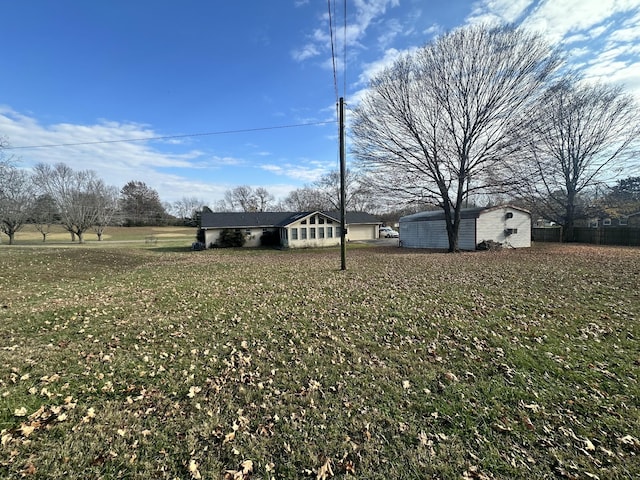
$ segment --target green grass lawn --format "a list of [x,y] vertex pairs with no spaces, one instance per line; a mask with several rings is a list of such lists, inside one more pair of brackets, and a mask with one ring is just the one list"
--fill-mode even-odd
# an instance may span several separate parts
[[160,248],[10,248],[0,247],[0,478],[100,478],[233,479],[312,478],[413,479],[570,478],[615,479],[640,477],[640,325],[640,249],[570,245],[543,245],[531,249],[451,255],[391,248],[349,249],[346,272],[341,272],[338,250],[281,251],[249,250],[172,251]]

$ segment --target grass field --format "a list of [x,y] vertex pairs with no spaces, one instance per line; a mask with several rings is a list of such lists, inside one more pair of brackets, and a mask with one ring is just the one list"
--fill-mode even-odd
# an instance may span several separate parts
[[[110,226],[105,229],[102,242],[98,241],[97,234],[92,230],[85,231],[84,238],[87,245],[105,245],[111,242],[127,242],[145,244],[152,240],[156,242],[181,241],[186,245],[190,245],[195,240],[196,228],[190,227],[176,227],[172,226],[162,227],[114,227]],[[27,225],[15,235],[15,245],[43,245],[41,233],[32,225]],[[72,244],[70,234],[60,225],[52,225],[44,245]],[[0,243],[8,244],[8,236],[0,235]]]
[[308,478],[417,479],[566,478],[615,479],[640,477],[640,292],[640,249],[568,245],[544,245],[525,250],[448,255],[391,248],[361,248],[348,251],[346,272],[341,272],[338,250],[279,251],[251,250],[172,251],[159,245],[140,248],[0,247],[0,431],[0,478],[84,478],[237,479]]

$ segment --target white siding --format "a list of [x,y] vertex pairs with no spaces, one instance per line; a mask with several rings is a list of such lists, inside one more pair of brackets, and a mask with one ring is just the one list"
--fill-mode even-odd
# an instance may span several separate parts
[[[531,222],[530,213],[507,207],[482,212],[477,220],[477,242],[479,243],[484,240],[492,240],[501,243],[506,247],[520,248],[531,246]],[[510,235],[506,234],[506,229],[514,229],[518,231]]]

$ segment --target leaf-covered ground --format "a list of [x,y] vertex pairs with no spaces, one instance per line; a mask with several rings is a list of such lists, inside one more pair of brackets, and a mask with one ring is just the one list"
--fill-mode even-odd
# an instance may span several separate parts
[[339,251],[245,251],[168,252],[155,249],[97,248],[0,248],[0,478],[211,478],[215,479],[442,478],[572,478],[611,479],[640,477],[640,326],[640,249],[546,245],[526,250],[451,255],[399,249],[369,248],[348,251],[348,271],[339,271]]

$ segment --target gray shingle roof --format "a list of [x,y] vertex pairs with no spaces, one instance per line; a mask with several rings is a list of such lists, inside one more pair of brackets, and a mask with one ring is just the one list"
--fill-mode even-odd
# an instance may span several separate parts
[[[257,228],[282,227],[290,224],[299,219],[314,213],[312,210],[308,212],[203,212],[201,218],[201,228],[248,228],[252,227]],[[370,214],[362,212],[346,212],[346,224],[381,223],[377,218]],[[331,218],[338,222],[340,218],[340,212],[319,212]]]
[[[408,222],[438,220],[445,220],[445,215],[443,209],[421,212],[399,218],[402,223]],[[461,219],[478,218],[481,213],[502,208],[508,208],[525,212],[530,214],[530,212],[521,208],[509,205],[500,205],[502,206],[486,207],[480,207],[461,209],[460,215]]]

